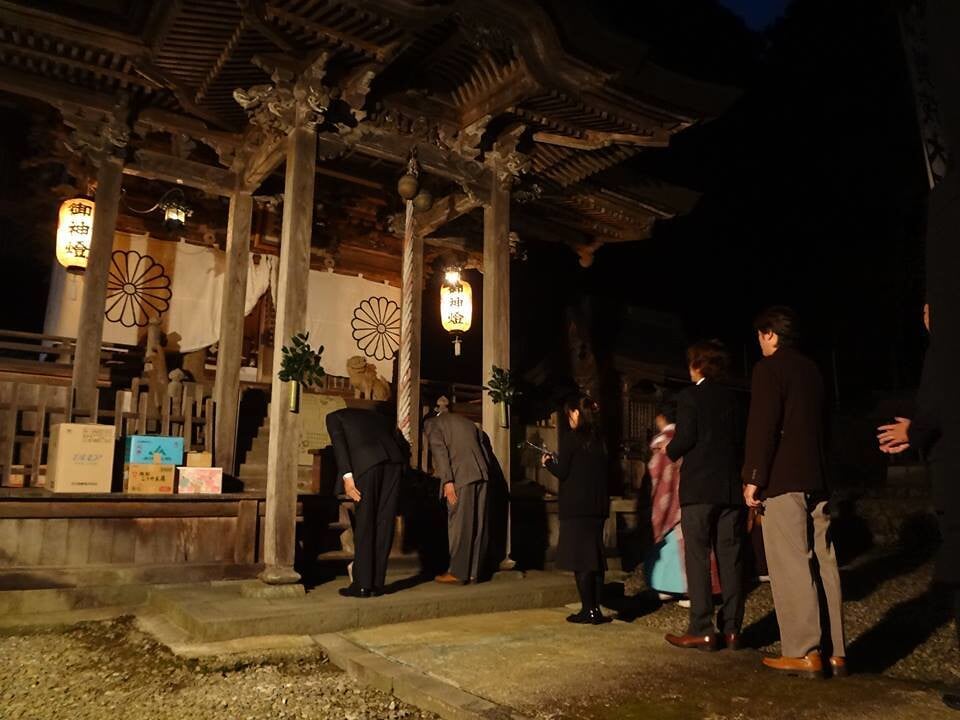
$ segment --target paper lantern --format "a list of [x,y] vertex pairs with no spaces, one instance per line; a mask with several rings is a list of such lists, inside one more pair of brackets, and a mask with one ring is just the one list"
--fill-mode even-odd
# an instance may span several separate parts
[[91,243],[95,204],[90,198],[76,197],[65,201],[60,205],[56,245],[56,255],[58,262],[71,272],[81,272],[86,268]]
[[456,283],[445,283],[441,288],[441,320],[443,328],[453,336],[455,356],[459,356],[461,351],[461,335],[470,329],[472,320],[472,289],[469,283],[459,279]]

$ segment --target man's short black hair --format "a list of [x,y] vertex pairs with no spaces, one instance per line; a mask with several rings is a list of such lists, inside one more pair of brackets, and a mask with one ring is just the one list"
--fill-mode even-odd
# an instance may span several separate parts
[[773,332],[779,337],[778,347],[790,347],[796,345],[799,339],[798,317],[795,311],[787,306],[773,306],[766,309],[758,315],[754,322],[754,327],[758,332],[765,333]]

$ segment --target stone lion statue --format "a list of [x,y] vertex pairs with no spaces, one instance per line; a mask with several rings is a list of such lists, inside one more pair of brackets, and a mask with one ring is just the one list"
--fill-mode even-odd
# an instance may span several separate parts
[[347,372],[355,394],[355,398],[360,399],[361,397],[370,400],[386,401],[391,398],[391,388],[388,382],[378,376],[376,366],[367,362],[363,356],[353,356],[347,360]]

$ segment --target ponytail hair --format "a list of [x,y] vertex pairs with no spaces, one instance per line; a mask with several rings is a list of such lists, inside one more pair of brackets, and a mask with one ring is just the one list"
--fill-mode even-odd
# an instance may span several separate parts
[[588,442],[594,442],[603,443],[603,433],[599,406],[597,402],[584,393],[569,397],[564,404],[566,414],[575,410],[579,412],[578,426],[573,431],[587,439]]

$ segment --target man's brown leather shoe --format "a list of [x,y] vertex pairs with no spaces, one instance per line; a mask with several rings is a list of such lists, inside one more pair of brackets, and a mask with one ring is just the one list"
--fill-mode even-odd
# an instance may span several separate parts
[[765,657],[762,662],[767,667],[787,674],[810,678],[821,678],[823,674],[823,665],[821,656],[818,651],[812,651],[804,657],[797,658],[791,657]]
[[849,674],[849,670],[847,666],[845,658],[834,656],[829,659],[829,663],[831,670],[832,677],[839,678],[847,677]]
[[466,583],[454,575],[448,572],[444,573],[435,577],[435,581],[439,583],[446,584],[456,584],[461,585]]
[[665,640],[670,644],[676,647],[687,649],[695,649],[713,652],[720,649],[720,637],[715,633],[704,635],[679,635],[669,634],[665,635]]
[[726,633],[724,636],[725,647],[729,650],[733,651],[737,651],[742,649],[741,637],[739,633]]

